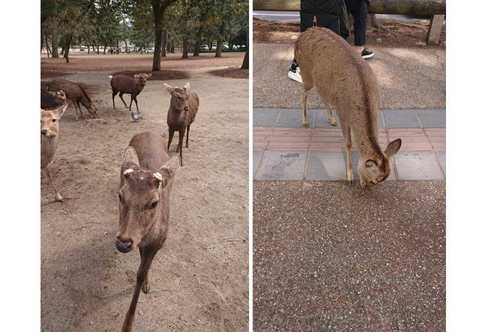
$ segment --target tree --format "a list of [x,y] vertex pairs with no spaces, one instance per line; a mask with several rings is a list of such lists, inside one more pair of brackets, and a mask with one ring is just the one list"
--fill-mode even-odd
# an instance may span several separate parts
[[161,57],[161,51],[162,29],[162,25],[163,17],[165,10],[176,0],[151,0],[153,10],[154,26],[155,35],[154,44],[154,54],[152,67],[152,71],[160,71]]

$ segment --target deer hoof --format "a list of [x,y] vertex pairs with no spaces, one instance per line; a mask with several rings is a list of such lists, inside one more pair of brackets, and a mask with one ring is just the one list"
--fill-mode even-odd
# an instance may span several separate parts
[[331,126],[335,126],[336,128],[337,124],[336,118],[331,118],[329,121],[329,122]]
[[58,202],[63,202],[64,200],[63,196],[59,193],[56,193],[55,197],[55,201]]
[[305,128],[309,128],[309,123],[307,122],[308,123],[303,123],[303,127]]
[[142,290],[144,294],[148,294],[150,291],[150,287],[148,282],[144,282],[144,284],[142,286]]

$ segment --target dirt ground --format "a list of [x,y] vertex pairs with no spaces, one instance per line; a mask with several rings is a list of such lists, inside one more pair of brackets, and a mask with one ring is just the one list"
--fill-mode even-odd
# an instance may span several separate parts
[[[417,23],[408,23],[388,21],[380,21],[381,25],[377,28],[373,27],[369,25],[367,29],[367,36],[368,46],[374,47],[377,46],[402,47],[427,47],[425,42],[429,26],[428,24],[421,21]],[[289,43],[293,43],[299,36],[300,27],[298,23],[292,23],[274,22],[258,19],[254,19],[254,42]],[[446,34],[444,29],[441,36],[441,41],[439,46],[427,46],[430,47],[438,47],[445,48]]]
[[[247,221],[248,165],[248,80],[214,76],[210,71],[241,65],[243,54],[226,54],[224,59],[168,60],[161,63],[166,69],[188,72],[189,82],[200,98],[200,109],[191,131],[190,148],[184,150],[184,166],[177,171],[171,206],[170,228],[167,241],[154,260],[150,274],[151,294],[140,296],[134,327],[135,331],[244,331],[248,325],[248,225]],[[135,133],[147,130],[167,132],[166,117],[170,98],[163,86],[163,82],[182,87],[188,80],[149,81],[137,100],[145,118],[137,123],[131,122],[127,109],[112,110],[108,73],[112,71],[147,69],[148,58],[117,56],[94,57],[73,57],[71,65],[53,64],[52,60],[42,59],[43,72],[77,72],[64,78],[96,85],[99,91],[94,97],[100,119],[75,121],[73,107],[62,117],[58,150],[50,170],[66,201],[62,203],[53,203],[53,191],[42,181],[41,248],[42,270],[42,331],[119,331],[132,296],[139,259],[138,253],[121,254],[115,248],[114,243],[118,220],[117,197],[121,152]]]

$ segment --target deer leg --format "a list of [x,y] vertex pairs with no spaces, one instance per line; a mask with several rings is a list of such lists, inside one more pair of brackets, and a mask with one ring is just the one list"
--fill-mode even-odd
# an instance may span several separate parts
[[174,129],[173,129],[169,127],[169,136],[168,140],[167,151],[169,151],[172,140],[174,136]]
[[126,109],[127,108],[128,108],[127,104],[123,98],[123,94],[121,91],[119,95],[120,97],[120,98],[122,101]]
[[306,128],[308,128],[307,111],[307,91],[303,91],[302,100],[302,107],[303,113],[302,111],[303,119],[303,126]]
[[133,96],[136,105],[137,113],[140,113],[138,106],[138,104],[136,96],[134,98]]
[[81,111],[81,106],[79,102],[77,100],[75,103],[76,107],[80,113],[80,117],[83,119],[85,118],[82,109]]
[[179,143],[177,149],[178,152],[179,150],[180,158],[180,166],[183,166],[183,156],[182,149],[183,141],[185,130],[185,128],[182,128],[179,132]]
[[55,195],[55,201],[58,202],[63,202],[64,199],[63,199],[62,195],[58,192],[52,179],[49,172],[48,165],[45,169],[45,174],[47,175],[47,179],[49,183],[52,187],[54,189]]
[[189,138],[190,125],[187,126],[186,141],[186,148],[188,148]]
[[[149,293],[150,289],[148,274],[149,270],[147,270],[145,274],[144,281],[143,280],[142,290],[144,294],[145,294]],[[147,256],[148,254],[147,250],[145,249],[139,249],[141,258]]]
[[112,97],[113,109],[115,109],[115,97],[117,93],[117,92],[112,91]]
[[333,108],[329,105],[327,104],[326,114],[329,122],[331,126],[337,126],[337,122]]
[[351,154],[352,146],[351,132],[350,127],[346,127],[348,128],[343,129],[344,136],[346,149],[346,159],[347,157],[346,164],[346,171],[347,181],[349,181],[352,185],[353,181],[352,160]]
[[141,262],[139,268],[137,272],[137,278],[134,293],[128,310],[122,327],[122,332],[131,332],[132,328],[137,304],[142,286],[143,286],[145,279],[154,257],[155,253],[145,253],[145,255],[141,255]]

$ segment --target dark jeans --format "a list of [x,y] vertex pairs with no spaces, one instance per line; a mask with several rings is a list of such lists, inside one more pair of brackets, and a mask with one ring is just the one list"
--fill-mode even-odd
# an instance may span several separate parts
[[341,26],[341,22],[339,17],[335,15],[326,14],[322,14],[316,15],[308,13],[300,12],[300,31],[303,32],[314,25],[313,22],[315,17],[316,22],[316,26],[320,27],[324,27],[329,29],[346,39],[348,35],[342,32]]
[[346,4],[348,11],[352,14],[354,21],[354,44],[357,46],[361,46],[365,45],[366,41],[366,34],[368,11],[368,2],[365,0],[346,0]]

